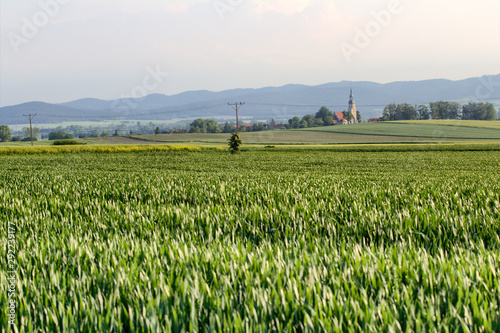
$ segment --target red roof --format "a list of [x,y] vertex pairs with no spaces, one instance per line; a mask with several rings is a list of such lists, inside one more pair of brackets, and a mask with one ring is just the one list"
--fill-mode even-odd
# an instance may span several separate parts
[[344,115],[343,112],[335,112],[335,113],[337,117],[339,121],[340,119],[340,121],[344,119]]
[[[251,124],[242,124],[241,123],[240,128],[243,127],[249,128],[253,128],[253,125]],[[234,126],[234,129],[236,129],[236,126]]]

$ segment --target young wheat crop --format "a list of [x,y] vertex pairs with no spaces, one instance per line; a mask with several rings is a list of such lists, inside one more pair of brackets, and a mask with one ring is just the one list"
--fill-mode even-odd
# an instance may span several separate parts
[[[498,332],[500,328],[500,152],[283,152],[265,151],[231,155],[226,152],[163,152],[6,155],[0,158],[0,215],[3,224],[16,224],[18,277],[15,321],[18,331],[143,332],[221,331],[230,332],[264,331],[287,332],[471,331]],[[0,326],[5,333],[10,330],[6,313],[9,297],[2,291],[0,298]],[[0,267],[2,290],[7,289],[7,244],[2,241]],[[7,230],[3,227],[0,237],[7,240]]]

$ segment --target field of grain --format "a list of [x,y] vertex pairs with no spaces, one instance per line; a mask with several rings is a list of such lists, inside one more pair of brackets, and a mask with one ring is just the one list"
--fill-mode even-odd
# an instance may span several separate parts
[[[74,154],[3,155],[0,161],[0,211],[2,222],[15,224],[16,260],[18,270],[16,324],[20,331],[110,331],[114,332],[205,331],[323,331],[327,332],[432,331],[500,331],[500,151],[391,152],[267,151],[246,152],[236,156],[216,151],[141,151],[111,154],[80,153]],[[6,288],[6,261],[2,260],[0,268],[2,290]],[[9,332],[5,310],[0,313],[0,327]],[[7,244],[3,242],[0,251],[1,259],[8,258]],[[0,307],[7,308],[7,293],[0,293]],[[7,237],[5,228],[1,229],[2,240]]]
[[[431,140],[435,142],[454,140],[454,141],[469,140],[500,140],[500,128],[494,126],[498,122],[462,121],[416,121],[367,123],[363,123],[351,125],[310,128],[298,130],[307,132],[310,131],[330,132],[340,134],[360,135],[375,136],[379,135],[384,136],[393,136],[398,138],[405,137],[409,138]],[[484,123],[483,127],[478,126]]]
[[470,120],[449,120],[427,120],[421,121],[423,120],[403,121],[396,121],[396,123],[420,124],[425,125],[440,125],[453,126],[468,127],[481,128],[496,129],[500,130],[500,121],[492,121]]
[[[293,144],[339,144],[368,143],[421,142],[435,142],[438,140],[423,140],[420,138],[396,137],[392,136],[376,135],[340,134],[339,133],[315,131],[316,132],[309,132],[293,130],[285,130],[281,131],[245,132],[239,134],[246,145],[265,145],[272,144],[276,145]],[[197,134],[185,133],[187,134],[154,135],[136,136],[137,139],[168,143],[185,143],[208,144],[226,144],[229,134],[211,134],[195,133]]]
[[[448,120],[432,120],[428,121],[409,121],[374,123],[363,123],[354,125],[321,127],[292,130],[253,132],[245,132],[241,133],[242,140],[249,145],[275,144],[279,145],[300,144],[354,144],[377,143],[411,143],[491,141],[500,141],[500,122]],[[145,140],[158,143],[185,143],[208,144],[223,144],[227,142],[228,134],[193,133],[186,134],[171,134],[132,136],[138,140]],[[103,139],[107,142],[111,139]]]

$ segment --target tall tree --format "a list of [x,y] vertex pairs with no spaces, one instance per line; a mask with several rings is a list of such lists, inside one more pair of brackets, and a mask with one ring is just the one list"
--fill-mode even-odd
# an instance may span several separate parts
[[197,119],[190,124],[191,129],[190,130],[191,133],[218,133],[222,132],[222,128],[220,127],[218,122],[212,119],[203,119],[199,118],[201,119]]
[[[23,133],[23,138],[27,140],[27,139],[31,138],[31,131],[29,127],[25,127],[22,129]],[[36,127],[34,127],[32,128],[33,138],[34,140],[37,139],[40,131],[40,129]],[[62,128],[61,126],[60,128]]]
[[233,128],[229,122],[226,122],[223,128],[222,132],[225,133],[231,133],[233,130]]
[[12,137],[10,128],[6,125],[1,125],[0,128],[0,142],[6,142],[10,141]]
[[440,101],[436,102],[430,103],[430,107],[431,113],[433,119],[457,119],[459,115],[460,106],[457,102]]
[[470,103],[463,106],[462,111],[462,120],[496,120],[497,116],[496,111],[494,107],[491,103]]
[[333,125],[333,113],[326,107],[321,107],[319,111],[316,113],[315,118],[318,118],[323,120],[323,122],[324,126],[328,126]]
[[295,116],[291,119],[289,119],[289,127],[292,128],[299,128],[300,126],[301,119],[297,116]]
[[419,121],[420,120],[426,120],[430,119],[430,111],[428,106],[426,105],[420,105],[415,107],[417,111]]
[[414,106],[410,105],[411,104],[403,103],[405,104],[401,104],[397,105],[395,112],[395,119],[393,120],[416,120],[417,118],[417,112]]
[[317,127],[325,126],[323,119],[318,118],[314,118],[314,126]]
[[383,111],[383,117],[382,115],[383,121],[391,121],[395,120],[396,105],[397,104],[393,103],[386,106]]
[[264,123],[260,122],[256,123],[254,123],[253,126],[253,131],[264,131],[266,128]]
[[221,133],[222,131],[222,129],[220,127],[218,122],[212,119],[208,119],[205,121],[207,132],[208,133]]
[[307,115],[303,117],[302,120],[301,125],[303,121],[307,125],[304,127],[315,127],[316,125],[316,124],[315,120],[320,118],[317,118],[313,115]]

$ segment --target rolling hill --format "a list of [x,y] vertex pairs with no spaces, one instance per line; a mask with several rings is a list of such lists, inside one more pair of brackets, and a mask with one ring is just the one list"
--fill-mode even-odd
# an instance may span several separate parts
[[227,104],[241,101],[247,102],[240,116],[261,120],[274,118],[283,119],[315,112],[322,106],[327,106],[333,111],[344,111],[347,107],[349,88],[353,87],[358,108],[365,119],[380,116],[384,106],[392,102],[399,103],[424,104],[439,100],[450,100],[463,102],[480,99],[494,103],[497,109],[500,105],[500,89],[491,89],[499,85],[500,75],[495,75],[456,81],[440,79],[436,80],[397,82],[382,84],[371,82],[351,82],[345,81],[314,86],[298,85],[288,85],[280,87],[268,87],[257,89],[236,89],[219,92],[201,91],[193,91],[171,96],[156,94],[149,95],[141,99],[121,99],[108,101],[91,98],[87,98],[60,104],[51,104],[40,102],[33,102],[0,108],[0,123],[10,125],[26,123],[23,114],[37,113],[37,123],[57,123],[65,121],[134,120],[167,120],[177,118],[195,118],[199,117],[221,119],[233,116],[233,111]]

